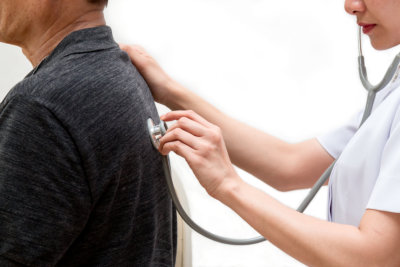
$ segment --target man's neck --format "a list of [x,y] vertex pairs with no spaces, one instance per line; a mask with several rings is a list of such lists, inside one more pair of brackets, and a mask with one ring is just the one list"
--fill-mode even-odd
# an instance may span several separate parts
[[82,16],[69,23],[63,24],[55,22],[52,26],[41,33],[36,33],[35,36],[41,36],[38,38],[34,37],[25,44],[22,49],[24,54],[29,60],[32,64],[35,67],[55,49],[55,48],[66,36],[75,31],[87,28],[90,28],[98,26],[105,25],[105,20],[102,12],[97,11],[93,11]]

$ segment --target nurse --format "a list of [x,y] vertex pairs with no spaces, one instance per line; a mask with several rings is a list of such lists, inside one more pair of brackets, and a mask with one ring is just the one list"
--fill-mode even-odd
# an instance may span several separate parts
[[[400,79],[396,76],[388,86],[378,93],[372,114],[360,129],[356,131],[361,119],[361,112],[342,127],[323,136],[295,144],[290,144],[244,124],[222,113],[210,104],[169,77],[142,48],[134,46],[123,46],[150,86],[155,100],[174,110],[160,118],[165,121],[176,121],[161,140],[160,152],[165,155],[172,151],[185,158],[200,182],[210,195],[231,208],[267,239],[288,254],[309,266],[400,266],[400,88]],[[234,170],[232,163],[279,190],[285,191],[310,187],[334,159],[338,160],[329,180],[329,221],[325,221],[299,213],[283,205],[265,193],[245,183]],[[400,0],[345,0],[345,9],[350,14],[356,16],[358,24],[369,37],[373,47],[378,50],[387,49],[400,44]]]

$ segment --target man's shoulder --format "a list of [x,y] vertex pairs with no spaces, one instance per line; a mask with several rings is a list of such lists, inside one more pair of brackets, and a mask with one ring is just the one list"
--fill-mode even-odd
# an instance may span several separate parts
[[63,90],[65,89],[73,93],[77,90],[81,91],[88,87],[105,91],[107,87],[112,87],[128,85],[137,85],[137,81],[142,79],[140,75],[136,70],[125,53],[118,49],[105,50],[79,54],[70,54],[61,60],[50,65],[37,75],[35,82],[51,91]]
[[126,53],[116,48],[104,50],[87,53],[83,53],[71,54],[58,61],[43,67],[38,73],[27,77],[16,85],[10,92],[7,98],[11,98],[15,95],[24,95],[28,97],[35,97],[43,99],[44,102],[49,101],[56,105],[68,102],[71,105],[80,104],[84,101],[104,100],[105,101],[123,99],[129,94],[134,97],[140,95],[131,92],[143,91],[149,91],[147,85],[141,75],[131,63],[129,58]]
[[148,117],[157,118],[157,113],[151,93],[143,79],[131,63],[125,53],[119,50],[115,51],[106,50],[93,53],[69,55],[55,64],[50,68],[43,68],[37,73],[26,78],[14,87],[3,102],[2,107],[16,96],[26,99],[33,99],[48,110],[71,131],[79,131],[87,136],[101,133],[100,129],[104,130],[109,128],[116,129],[123,135],[132,131],[132,127],[143,122]]

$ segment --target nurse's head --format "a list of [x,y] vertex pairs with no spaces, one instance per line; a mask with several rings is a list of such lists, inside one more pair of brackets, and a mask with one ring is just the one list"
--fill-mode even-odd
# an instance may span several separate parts
[[345,0],[345,8],[348,13],[357,17],[357,23],[362,26],[363,32],[369,36],[372,46],[376,49],[380,50],[387,49],[400,44],[400,0]]

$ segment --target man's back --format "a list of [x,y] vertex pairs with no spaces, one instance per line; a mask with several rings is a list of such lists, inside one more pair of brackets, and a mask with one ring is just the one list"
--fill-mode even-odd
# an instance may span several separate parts
[[18,263],[45,266],[56,264],[60,266],[173,266],[176,244],[175,213],[166,189],[160,156],[152,147],[147,133],[146,122],[147,118],[159,119],[150,93],[144,81],[112,38],[111,30],[104,26],[74,32],[62,41],[53,52],[27,77],[10,92],[0,107],[0,220],[5,223],[0,226],[0,255]]

